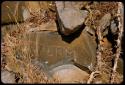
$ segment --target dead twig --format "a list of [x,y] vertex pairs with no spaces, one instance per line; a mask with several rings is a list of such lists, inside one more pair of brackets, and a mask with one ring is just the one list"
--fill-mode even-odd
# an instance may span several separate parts
[[102,38],[103,38],[101,33],[101,29],[100,25],[97,29],[97,33],[96,31],[97,35],[98,43],[97,56],[96,55],[97,59],[97,65],[96,70],[98,70],[98,72],[101,67],[101,53],[102,49],[101,42]]
[[116,54],[114,64],[112,71],[111,79],[111,83],[114,83],[115,81],[115,77],[117,66],[118,60],[120,56],[121,50],[121,44],[123,33],[123,15],[121,11],[122,8],[123,10],[123,4],[120,2],[118,2],[118,15],[117,13],[119,23],[118,28],[118,39],[116,40],[117,46]]
[[89,78],[87,82],[87,84],[90,84],[93,80],[95,76],[93,75],[97,74],[101,74],[100,73],[99,71],[96,71],[91,73]]

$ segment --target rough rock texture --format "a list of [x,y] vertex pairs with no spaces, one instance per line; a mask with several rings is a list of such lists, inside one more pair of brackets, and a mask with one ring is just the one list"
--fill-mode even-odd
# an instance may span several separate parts
[[[77,34],[73,36],[65,37],[60,35],[56,32],[51,32],[48,31],[44,32],[30,32],[26,34],[25,39],[24,41],[31,42],[27,44],[24,45],[27,46],[27,52],[30,53],[41,62],[43,62],[47,61],[50,66],[59,62],[63,60],[68,60],[66,59],[71,58],[73,60],[74,60],[81,65],[88,67],[89,66],[94,65],[94,64],[96,61],[96,42],[92,36],[86,33],[86,31],[83,31],[79,37],[77,37]],[[74,41],[73,39],[74,36]],[[91,39],[91,43],[90,41]],[[78,38],[75,38],[76,37]]]
[[56,2],[57,14],[58,12],[57,16],[59,19],[58,20],[61,32],[65,35],[68,35],[74,32],[80,28],[83,24],[85,20],[86,16],[87,18],[88,12],[89,11],[83,10],[79,10],[74,7],[73,7],[71,2],[64,2],[58,1]]
[[89,78],[89,74],[86,72],[73,65],[69,64],[65,65],[59,66],[55,68],[52,70],[53,76],[54,78],[58,78],[59,82],[62,83],[86,83],[88,78]]
[[1,72],[1,79],[3,83],[15,83],[15,74],[6,70],[2,71]]

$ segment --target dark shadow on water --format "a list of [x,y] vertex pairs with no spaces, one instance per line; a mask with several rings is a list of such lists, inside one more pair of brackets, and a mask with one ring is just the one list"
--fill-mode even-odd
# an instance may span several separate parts
[[85,25],[83,24],[80,29],[75,32],[71,34],[66,36],[67,35],[62,34],[59,28],[59,24],[57,20],[56,19],[56,23],[58,32],[61,36],[63,41],[68,42],[66,43],[70,43],[74,40],[79,37],[85,27]]

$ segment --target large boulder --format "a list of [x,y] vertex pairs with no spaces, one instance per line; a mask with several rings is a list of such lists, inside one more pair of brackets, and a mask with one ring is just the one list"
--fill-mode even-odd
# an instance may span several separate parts
[[60,83],[86,83],[89,77],[89,74],[83,70],[82,70],[75,66],[70,64],[66,64],[66,65],[59,66],[55,68],[51,71],[53,75],[54,78],[59,80]]
[[61,34],[68,35],[69,35],[79,29],[80,29],[80,28],[83,24],[85,20],[86,16],[87,18],[88,12],[89,11],[83,10],[77,9],[77,8],[73,6],[71,2],[67,2],[66,0],[66,2],[59,1],[55,2],[56,4],[57,11],[57,15],[60,31],[63,33]]

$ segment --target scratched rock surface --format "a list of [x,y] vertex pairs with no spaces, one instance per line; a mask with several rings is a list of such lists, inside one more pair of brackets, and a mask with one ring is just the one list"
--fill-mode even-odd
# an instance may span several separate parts
[[[78,37],[77,34],[77,33],[73,35],[68,37],[62,36],[57,32],[46,31],[30,32],[27,33],[24,38],[24,41],[28,41],[27,45],[26,43],[25,45],[27,49],[25,50],[33,56],[32,59],[35,59],[39,61],[40,62],[45,62],[48,66],[52,67],[56,66],[73,61],[81,65],[82,66],[89,67],[93,66],[96,61],[96,43],[93,37],[90,35],[89,35],[84,29]],[[57,64],[59,65],[56,65]]]
[[86,16],[87,18],[88,12],[89,11],[76,9],[75,6],[74,8],[72,2],[67,2],[69,1],[64,2],[60,1],[56,1],[58,2],[54,2],[56,3],[57,13],[58,20],[60,31],[63,33],[61,34],[68,35],[69,35],[79,29],[80,29],[80,28],[83,24],[85,20]]

